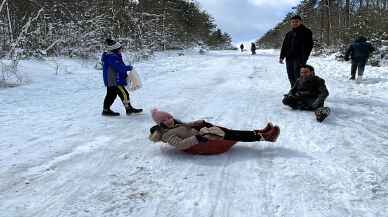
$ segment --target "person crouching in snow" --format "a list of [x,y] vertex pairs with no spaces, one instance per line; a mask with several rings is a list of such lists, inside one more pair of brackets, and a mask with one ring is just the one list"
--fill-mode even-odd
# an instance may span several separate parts
[[225,152],[238,142],[251,142],[262,141],[275,142],[280,134],[280,128],[270,123],[263,129],[259,130],[245,131],[232,130],[216,126],[203,120],[200,120],[188,123],[184,123],[176,119],[169,113],[155,109],[151,111],[153,120],[158,124],[150,128],[150,134],[149,139],[154,142],[163,142],[175,147],[177,149],[192,154],[201,154],[205,155],[220,154]]
[[127,72],[132,70],[134,68],[130,65],[125,65],[123,61],[122,54],[122,48],[121,44],[110,39],[105,40],[108,52],[104,52],[102,56],[103,70],[103,75],[104,83],[107,88],[107,93],[104,102],[102,116],[119,116],[121,113],[113,112],[110,108],[116,98],[118,94],[126,110],[126,114],[129,115],[133,113],[138,113],[142,112],[142,109],[133,108],[130,102],[129,94],[125,87],[127,84]]
[[289,106],[293,109],[314,111],[324,106],[324,100],[328,97],[329,93],[327,89],[325,84],[325,80],[315,75],[314,68],[309,65],[303,65],[300,70],[300,77],[295,84],[288,94],[284,96],[283,104]]

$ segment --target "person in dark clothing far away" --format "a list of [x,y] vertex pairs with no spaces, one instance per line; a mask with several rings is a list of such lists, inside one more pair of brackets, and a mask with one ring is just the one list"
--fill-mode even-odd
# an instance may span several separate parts
[[251,43],[251,51],[252,55],[256,55],[256,48],[257,50],[255,43]]
[[130,65],[125,65],[123,61],[122,54],[122,48],[121,44],[110,39],[107,39],[105,42],[108,52],[104,52],[101,59],[103,64],[103,77],[104,83],[107,88],[107,93],[104,102],[102,116],[119,116],[120,113],[115,112],[110,109],[116,98],[118,94],[126,110],[126,114],[129,115],[134,113],[138,113],[142,112],[142,109],[137,109],[133,108],[130,102],[129,96],[128,92],[125,87],[127,84],[127,72],[132,70],[134,68]]
[[325,80],[315,75],[314,68],[309,65],[303,65],[300,70],[300,77],[292,88],[289,93],[284,96],[283,100],[283,104],[289,106],[293,109],[299,110],[316,111],[324,107],[324,103],[326,98],[328,97],[329,93],[325,84]]
[[358,76],[357,80],[362,80],[363,75],[365,68],[365,66],[371,53],[375,50],[371,44],[367,42],[366,38],[362,36],[361,36],[356,39],[354,43],[350,45],[346,52],[345,57],[345,61],[349,61],[350,60],[349,56],[351,56],[352,63],[351,68],[351,75],[350,80],[355,80],[356,78],[356,73],[358,69]]
[[244,45],[242,44],[241,43],[240,48],[241,52],[245,51],[244,50]]
[[291,18],[291,24],[292,30],[287,33],[283,42],[281,50],[279,63],[284,64],[284,59],[286,59],[286,63],[287,73],[292,88],[299,77],[300,66],[306,64],[308,60],[313,47],[313,39],[311,30],[303,25],[302,20],[300,16],[296,15]]

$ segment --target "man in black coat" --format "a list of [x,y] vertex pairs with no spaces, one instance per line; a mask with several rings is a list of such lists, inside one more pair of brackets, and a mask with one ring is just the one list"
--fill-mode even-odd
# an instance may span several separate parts
[[344,60],[349,61],[349,56],[351,56],[352,61],[351,72],[351,76],[350,80],[355,80],[356,73],[358,68],[358,80],[362,80],[362,78],[365,68],[365,66],[371,53],[375,50],[371,44],[367,42],[366,38],[362,36],[358,37],[353,44],[351,44],[346,52]]
[[309,65],[305,65],[301,67],[300,72],[301,75],[287,95],[285,95],[283,100],[283,104],[289,106],[294,109],[314,111],[320,108],[324,107],[324,100],[328,97],[329,93],[327,89],[325,84],[325,80],[315,75],[314,68]]
[[240,47],[241,52],[245,51],[244,50],[244,44],[241,44]]
[[256,55],[256,48],[257,50],[255,43],[252,42],[251,45],[251,51],[252,55]]
[[291,24],[292,30],[287,33],[283,42],[281,50],[280,59],[279,61],[282,65],[285,58],[286,60],[286,64],[288,77],[292,88],[299,77],[300,66],[306,64],[312,50],[313,46],[313,39],[311,30],[306,27],[302,24],[302,20],[300,16],[296,15],[291,18]]

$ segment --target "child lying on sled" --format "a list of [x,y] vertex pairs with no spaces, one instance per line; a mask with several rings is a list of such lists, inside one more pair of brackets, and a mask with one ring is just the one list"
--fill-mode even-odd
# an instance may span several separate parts
[[232,146],[238,142],[249,142],[262,141],[275,142],[280,134],[280,128],[270,123],[263,129],[248,131],[231,130],[223,127],[216,126],[203,120],[200,120],[188,123],[184,123],[176,119],[169,113],[155,109],[151,111],[153,120],[158,124],[150,128],[150,134],[149,139],[154,142],[163,142],[175,147],[176,148],[190,154],[200,154],[207,155],[224,153],[229,150]]

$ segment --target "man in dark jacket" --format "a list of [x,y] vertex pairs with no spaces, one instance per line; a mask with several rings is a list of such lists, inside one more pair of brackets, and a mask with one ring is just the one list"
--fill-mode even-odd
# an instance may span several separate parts
[[245,51],[244,50],[244,44],[241,44],[240,47],[241,52]]
[[133,113],[138,113],[142,112],[142,109],[137,109],[133,108],[130,102],[129,96],[128,92],[125,87],[127,84],[127,72],[132,70],[134,68],[130,65],[125,65],[122,58],[121,51],[122,53],[122,48],[121,44],[110,39],[107,39],[106,42],[107,49],[110,52],[104,52],[102,56],[103,70],[103,77],[104,83],[107,88],[107,93],[105,97],[103,110],[102,115],[105,116],[119,116],[121,113],[113,112],[110,108],[114,102],[117,96],[117,95],[121,98],[122,102],[125,107],[127,116]]
[[251,51],[252,55],[256,55],[256,51],[257,47],[256,49],[256,44],[252,42],[251,45]]
[[315,75],[314,68],[309,65],[305,65],[301,67],[300,72],[301,76],[296,82],[295,84],[288,94],[283,98],[283,104],[289,106],[294,109],[314,111],[324,106],[324,100],[328,97],[329,93],[327,89],[325,84],[325,80]]
[[311,30],[306,27],[302,24],[302,20],[300,16],[296,15],[291,18],[291,24],[292,30],[287,33],[283,42],[281,50],[280,59],[279,61],[282,65],[285,58],[286,60],[286,64],[288,77],[292,88],[299,77],[300,66],[306,64],[312,50],[313,46],[313,41],[312,34]]
[[349,56],[351,56],[352,61],[351,72],[351,76],[350,80],[355,80],[357,70],[358,68],[358,80],[362,80],[362,78],[365,68],[365,66],[368,60],[370,54],[375,50],[371,44],[366,41],[368,40],[364,37],[362,36],[358,38],[357,38],[353,44],[351,44],[346,52],[345,56],[345,60],[349,62]]

